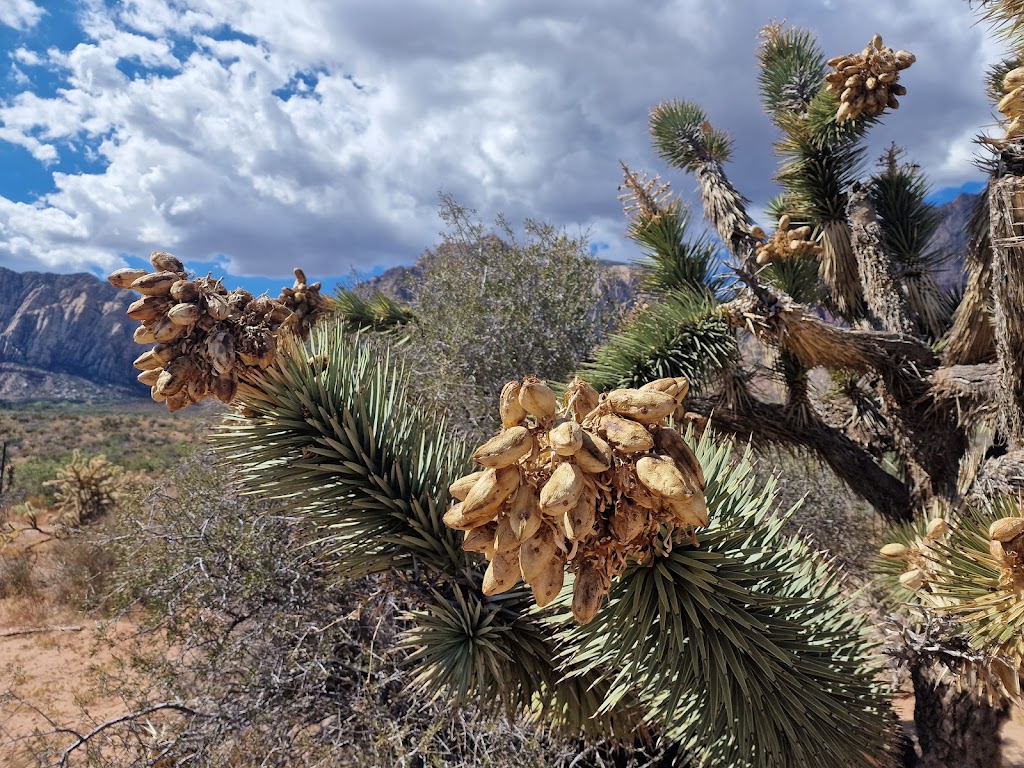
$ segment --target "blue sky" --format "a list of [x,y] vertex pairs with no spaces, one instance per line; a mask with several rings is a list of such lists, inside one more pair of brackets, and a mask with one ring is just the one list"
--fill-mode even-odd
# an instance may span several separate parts
[[852,6],[828,0],[726,2],[599,0],[495,0],[457,4],[436,0],[400,3],[402,10],[365,0],[292,0],[122,0],[0,0],[0,265],[19,270],[107,272],[122,265],[143,263],[150,250],[171,250],[198,272],[226,273],[252,289],[278,289],[298,264],[327,284],[408,263],[439,240],[438,194],[444,190],[488,220],[503,212],[515,223],[533,217],[588,235],[599,256],[623,261],[635,257],[617,198],[620,160],[669,180],[685,201],[696,204],[693,179],[665,171],[646,138],[647,112],[660,101],[678,97],[699,99],[714,124],[734,134],[737,149],[726,171],[757,212],[773,194],[772,128],[757,107],[754,43],[760,26],[776,17],[811,28],[829,54],[859,49],[875,31],[917,55],[901,108],[872,133],[869,155],[897,140],[929,175],[938,203],[980,187],[980,174],[972,163],[974,135],[995,123],[980,86],[985,67],[1002,55],[961,0],[911,0],[894,6]]

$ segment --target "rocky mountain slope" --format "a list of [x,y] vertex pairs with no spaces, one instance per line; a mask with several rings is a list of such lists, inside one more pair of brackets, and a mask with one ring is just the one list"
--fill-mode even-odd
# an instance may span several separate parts
[[61,275],[35,272],[19,273],[0,268],[0,399],[83,399],[146,394],[145,387],[131,385],[136,373],[131,364],[140,351],[132,339],[134,325],[124,314],[132,297],[89,274]]

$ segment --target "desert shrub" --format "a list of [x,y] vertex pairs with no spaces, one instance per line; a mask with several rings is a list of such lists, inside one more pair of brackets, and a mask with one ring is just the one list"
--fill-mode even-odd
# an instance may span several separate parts
[[47,579],[52,597],[59,604],[82,610],[95,608],[109,589],[111,576],[115,567],[115,554],[104,535],[85,538],[78,537],[56,541],[48,553],[48,569]]
[[104,515],[114,508],[127,487],[129,480],[122,467],[112,463],[104,455],[98,455],[86,460],[75,450],[70,461],[58,470],[55,479],[45,483],[55,489],[55,505],[61,514],[62,521],[68,524],[81,525]]
[[26,597],[30,597],[36,594],[37,586],[33,571],[33,564],[27,552],[21,551],[16,553],[6,554],[0,554],[0,599]]

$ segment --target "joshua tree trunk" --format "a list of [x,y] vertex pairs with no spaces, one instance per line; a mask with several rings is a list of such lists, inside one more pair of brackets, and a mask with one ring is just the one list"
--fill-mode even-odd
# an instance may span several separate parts
[[914,719],[922,754],[912,765],[916,768],[1002,768],[1000,728],[1010,715],[1007,705],[993,706],[973,693],[967,684],[959,691],[957,683],[957,675],[942,666],[923,661],[910,667],[916,700]]

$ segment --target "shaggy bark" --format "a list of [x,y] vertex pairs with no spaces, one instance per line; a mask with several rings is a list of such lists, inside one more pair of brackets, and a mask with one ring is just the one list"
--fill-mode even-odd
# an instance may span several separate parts
[[840,315],[850,321],[863,315],[864,295],[858,274],[857,264],[849,237],[849,231],[844,220],[837,219],[825,222],[823,227],[822,252],[819,270],[820,276],[829,288],[833,304]]
[[971,234],[965,266],[968,278],[964,296],[954,313],[952,326],[947,335],[948,341],[944,351],[946,364],[961,365],[988,362],[995,359],[995,339],[990,308],[992,285],[992,252],[990,234],[989,208],[986,196],[981,196],[970,222]]
[[750,269],[757,269],[755,247],[755,242],[749,232],[753,222],[746,211],[747,200],[736,190],[727,177],[720,161],[707,156],[702,159],[696,174],[706,218],[716,230],[720,238],[741,263]]
[[999,730],[1010,714],[1007,705],[993,706],[967,689],[959,691],[956,676],[947,670],[942,674],[942,667],[928,664],[915,664],[910,667],[915,695],[914,721],[923,756],[914,763],[915,768],[999,768],[1003,765]]

